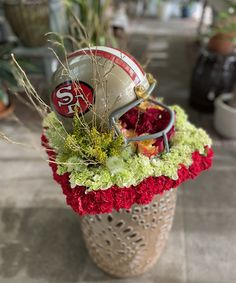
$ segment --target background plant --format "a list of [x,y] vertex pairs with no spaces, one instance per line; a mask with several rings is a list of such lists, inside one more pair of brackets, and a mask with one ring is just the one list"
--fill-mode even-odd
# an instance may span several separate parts
[[111,30],[110,25],[110,19],[107,12],[111,4],[111,0],[103,0],[105,1],[97,0],[66,0],[67,13],[69,38],[70,38],[72,42],[73,48],[77,48],[86,47],[90,45],[98,45],[117,46],[117,44]]
[[6,95],[9,86],[10,87],[16,87],[17,84],[15,79],[12,73],[12,67],[10,54],[14,46],[14,44],[12,43],[8,43],[0,45],[0,100],[7,96]]
[[223,33],[232,34],[232,38],[235,42],[236,36],[236,15],[235,11],[236,7],[231,7],[230,11],[233,11],[231,12],[220,12],[216,20],[216,24],[214,29],[213,30],[214,33]]

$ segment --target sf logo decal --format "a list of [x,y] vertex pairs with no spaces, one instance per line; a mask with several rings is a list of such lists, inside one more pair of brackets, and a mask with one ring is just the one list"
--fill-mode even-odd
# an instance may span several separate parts
[[85,113],[93,103],[93,88],[86,83],[81,81],[77,82],[68,81],[59,85],[52,93],[52,102],[56,111],[61,115],[67,117],[73,117],[75,105],[79,107],[79,113]]

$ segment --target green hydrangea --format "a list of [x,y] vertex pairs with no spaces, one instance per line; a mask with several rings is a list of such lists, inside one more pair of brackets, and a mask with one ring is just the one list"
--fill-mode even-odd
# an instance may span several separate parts
[[106,167],[101,167],[103,168],[93,168],[93,171],[88,168],[84,169],[82,172],[76,171],[71,172],[70,177],[70,183],[72,188],[78,185],[81,186],[86,186],[88,189],[88,191],[102,189],[106,189],[112,186],[113,184],[111,179],[111,175],[109,171]]
[[49,146],[53,148],[58,152],[60,152],[62,148],[66,138],[67,134],[66,130],[64,129],[63,124],[59,121],[54,112],[51,112],[44,118],[43,123],[43,127],[47,130],[45,131],[49,142]]
[[[60,121],[56,118],[55,114],[51,113],[44,119],[45,133],[49,141],[49,145],[55,149],[57,153],[56,161],[58,164],[57,174],[70,173],[70,182],[72,187],[79,185],[86,186],[88,191],[102,189],[106,189],[114,185],[121,187],[128,187],[132,185],[136,185],[149,176],[153,176],[157,177],[163,175],[173,179],[178,179],[177,172],[179,168],[179,163],[189,167],[192,163],[192,152],[198,150],[201,154],[205,154],[204,146],[212,146],[212,141],[203,129],[198,129],[188,121],[186,113],[178,106],[171,107],[176,112],[175,135],[171,142],[170,153],[164,153],[157,157],[151,159],[141,154],[134,154],[131,146],[124,147],[122,137],[115,140],[112,132],[100,133],[93,127],[90,131],[90,135],[86,136],[79,129],[78,121],[75,120],[74,130],[72,134],[67,134]],[[94,163],[87,162],[86,158],[91,159]]]

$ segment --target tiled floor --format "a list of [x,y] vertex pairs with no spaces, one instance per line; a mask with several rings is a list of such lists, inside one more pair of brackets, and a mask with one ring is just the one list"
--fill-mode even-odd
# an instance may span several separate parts
[[[159,93],[170,103],[179,103],[184,106],[190,115],[191,120],[208,129],[215,141],[215,160],[212,170],[204,173],[197,179],[184,184],[179,190],[176,214],[174,224],[171,231],[168,244],[162,256],[153,269],[142,277],[128,280],[120,280],[112,278],[105,274],[94,265],[89,257],[82,240],[78,217],[65,204],[65,200],[58,187],[52,180],[51,174],[42,151],[38,152],[40,148],[39,139],[39,130],[33,126],[34,132],[30,133],[26,131],[10,119],[0,122],[1,130],[14,139],[19,141],[30,140],[36,146],[32,149],[25,149],[20,146],[6,144],[0,141],[0,177],[1,181],[0,202],[0,283],[20,283],[83,282],[158,283],[223,283],[236,282],[236,186],[234,177],[236,173],[236,141],[224,141],[213,131],[211,115],[202,115],[190,109],[187,104],[188,84],[191,68],[190,60],[191,52],[189,45],[192,26],[188,27],[188,36],[180,35],[181,26],[177,27],[177,33],[173,32],[173,27],[169,23],[167,35],[163,33],[158,44],[157,24],[153,22],[142,23],[145,34],[140,32],[132,37],[131,50],[136,45],[136,50],[143,50],[142,56],[135,54],[140,57],[148,57],[148,45],[168,55],[161,58],[157,56],[155,64],[151,63],[148,68],[158,76],[160,84]],[[24,112],[22,116],[27,121],[28,117]],[[148,29],[153,37],[147,34]]]

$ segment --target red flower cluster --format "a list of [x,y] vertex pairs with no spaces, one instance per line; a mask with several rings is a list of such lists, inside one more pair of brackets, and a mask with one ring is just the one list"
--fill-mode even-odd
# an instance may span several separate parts
[[168,111],[166,110],[159,109],[153,108],[147,108],[145,112],[141,112],[137,107],[130,110],[121,117],[120,120],[122,124],[123,127],[127,129],[135,129],[135,132],[139,135],[145,134],[146,133],[153,134],[160,131],[164,130],[167,126],[170,120],[170,115]]
[[[128,130],[134,130],[137,135],[149,134],[153,134],[159,132],[163,130],[167,127],[170,120],[170,115],[168,111],[164,109],[155,108],[149,107],[143,112],[137,107],[131,109],[120,118],[120,120],[122,127]],[[164,141],[163,137],[155,139],[152,145],[158,149],[157,152],[159,153],[164,151]],[[168,141],[170,140],[174,134],[174,125],[167,134]],[[142,153],[146,155],[143,151]]]
[[173,180],[165,176],[157,177],[151,177],[147,178],[137,185],[126,188],[121,188],[114,186],[106,190],[102,190],[86,193],[85,194],[86,188],[82,186],[77,186],[72,189],[69,182],[69,174],[67,173],[60,175],[56,174],[57,168],[57,164],[54,162],[55,158],[55,153],[49,147],[46,137],[42,134],[42,144],[46,149],[50,162],[49,164],[52,169],[54,179],[61,185],[63,192],[66,196],[67,204],[71,206],[75,212],[81,215],[90,214],[109,213],[114,209],[118,211],[120,209],[129,209],[134,203],[141,204],[141,205],[150,203],[155,195],[162,193],[178,186],[183,182],[191,178],[192,179],[199,175],[201,171],[211,168],[213,155],[213,149],[206,147],[206,156],[202,155],[197,151],[192,154],[193,163],[189,168],[180,164],[178,172],[178,180]]

